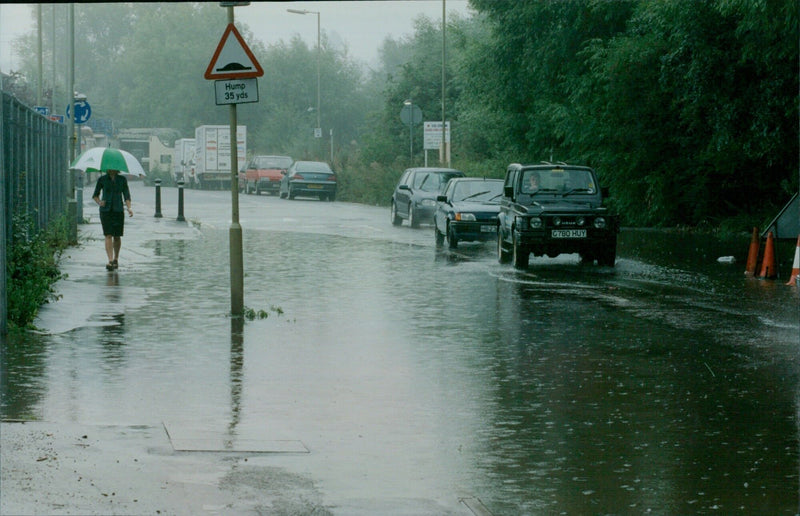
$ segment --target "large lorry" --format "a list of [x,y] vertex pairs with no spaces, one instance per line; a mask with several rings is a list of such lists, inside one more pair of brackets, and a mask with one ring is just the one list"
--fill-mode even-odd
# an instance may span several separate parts
[[185,185],[191,187],[195,186],[195,142],[195,138],[181,138],[175,141],[172,173],[175,182],[183,181]]
[[[230,127],[225,125],[205,125],[196,128],[195,137],[195,175],[200,189],[223,189],[230,188],[232,175],[231,170],[231,156]],[[236,149],[239,168],[245,164],[246,156],[246,126],[237,126],[237,136]]]

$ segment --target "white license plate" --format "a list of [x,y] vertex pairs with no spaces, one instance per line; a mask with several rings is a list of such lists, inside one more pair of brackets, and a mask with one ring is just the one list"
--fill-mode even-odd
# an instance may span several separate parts
[[497,229],[496,226],[483,225],[482,227],[481,225],[481,232],[486,233],[495,233]]
[[322,185],[314,184],[309,184],[308,187],[310,189],[322,189],[323,187]]
[[552,238],[557,239],[584,238],[586,238],[586,229],[568,229],[566,230],[552,230],[551,235]]

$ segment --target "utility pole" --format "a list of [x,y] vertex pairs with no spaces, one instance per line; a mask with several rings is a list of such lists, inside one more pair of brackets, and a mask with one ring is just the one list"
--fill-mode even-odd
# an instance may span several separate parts
[[37,72],[38,72],[37,79],[37,93],[36,106],[42,106],[43,76],[43,47],[42,18],[42,5],[37,3],[37,50],[38,56],[37,63],[38,67]]
[[442,66],[441,73],[442,81],[441,90],[442,102],[442,132],[440,150],[440,164],[448,164],[449,160],[447,158],[446,129],[445,109],[446,93],[446,74],[445,70],[446,56],[446,15],[445,0],[442,0]]

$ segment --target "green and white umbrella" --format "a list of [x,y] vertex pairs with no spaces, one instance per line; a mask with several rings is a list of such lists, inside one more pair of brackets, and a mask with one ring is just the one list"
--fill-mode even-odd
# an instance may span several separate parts
[[128,173],[139,176],[144,176],[145,172],[142,166],[139,162],[133,155],[126,151],[114,148],[106,147],[95,147],[85,151],[72,163],[70,168],[84,171],[85,172],[105,172],[108,170],[118,170],[124,173]]

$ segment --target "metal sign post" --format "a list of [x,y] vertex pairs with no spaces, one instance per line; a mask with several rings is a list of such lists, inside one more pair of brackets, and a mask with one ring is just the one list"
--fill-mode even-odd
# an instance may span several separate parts
[[410,166],[413,165],[413,127],[423,121],[423,114],[421,109],[417,105],[413,105],[413,100],[409,99],[405,101],[400,113],[401,122],[409,127],[410,159]]
[[235,317],[244,316],[243,269],[243,248],[242,228],[239,221],[238,172],[237,103],[257,101],[257,86],[254,79],[263,75],[263,70],[234,25],[234,6],[249,5],[249,2],[221,2],[220,5],[228,9],[228,25],[206,70],[204,77],[209,80],[220,79],[215,86],[218,104],[230,104],[231,191],[232,207],[232,220],[229,233],[231,292],[231,315]]

